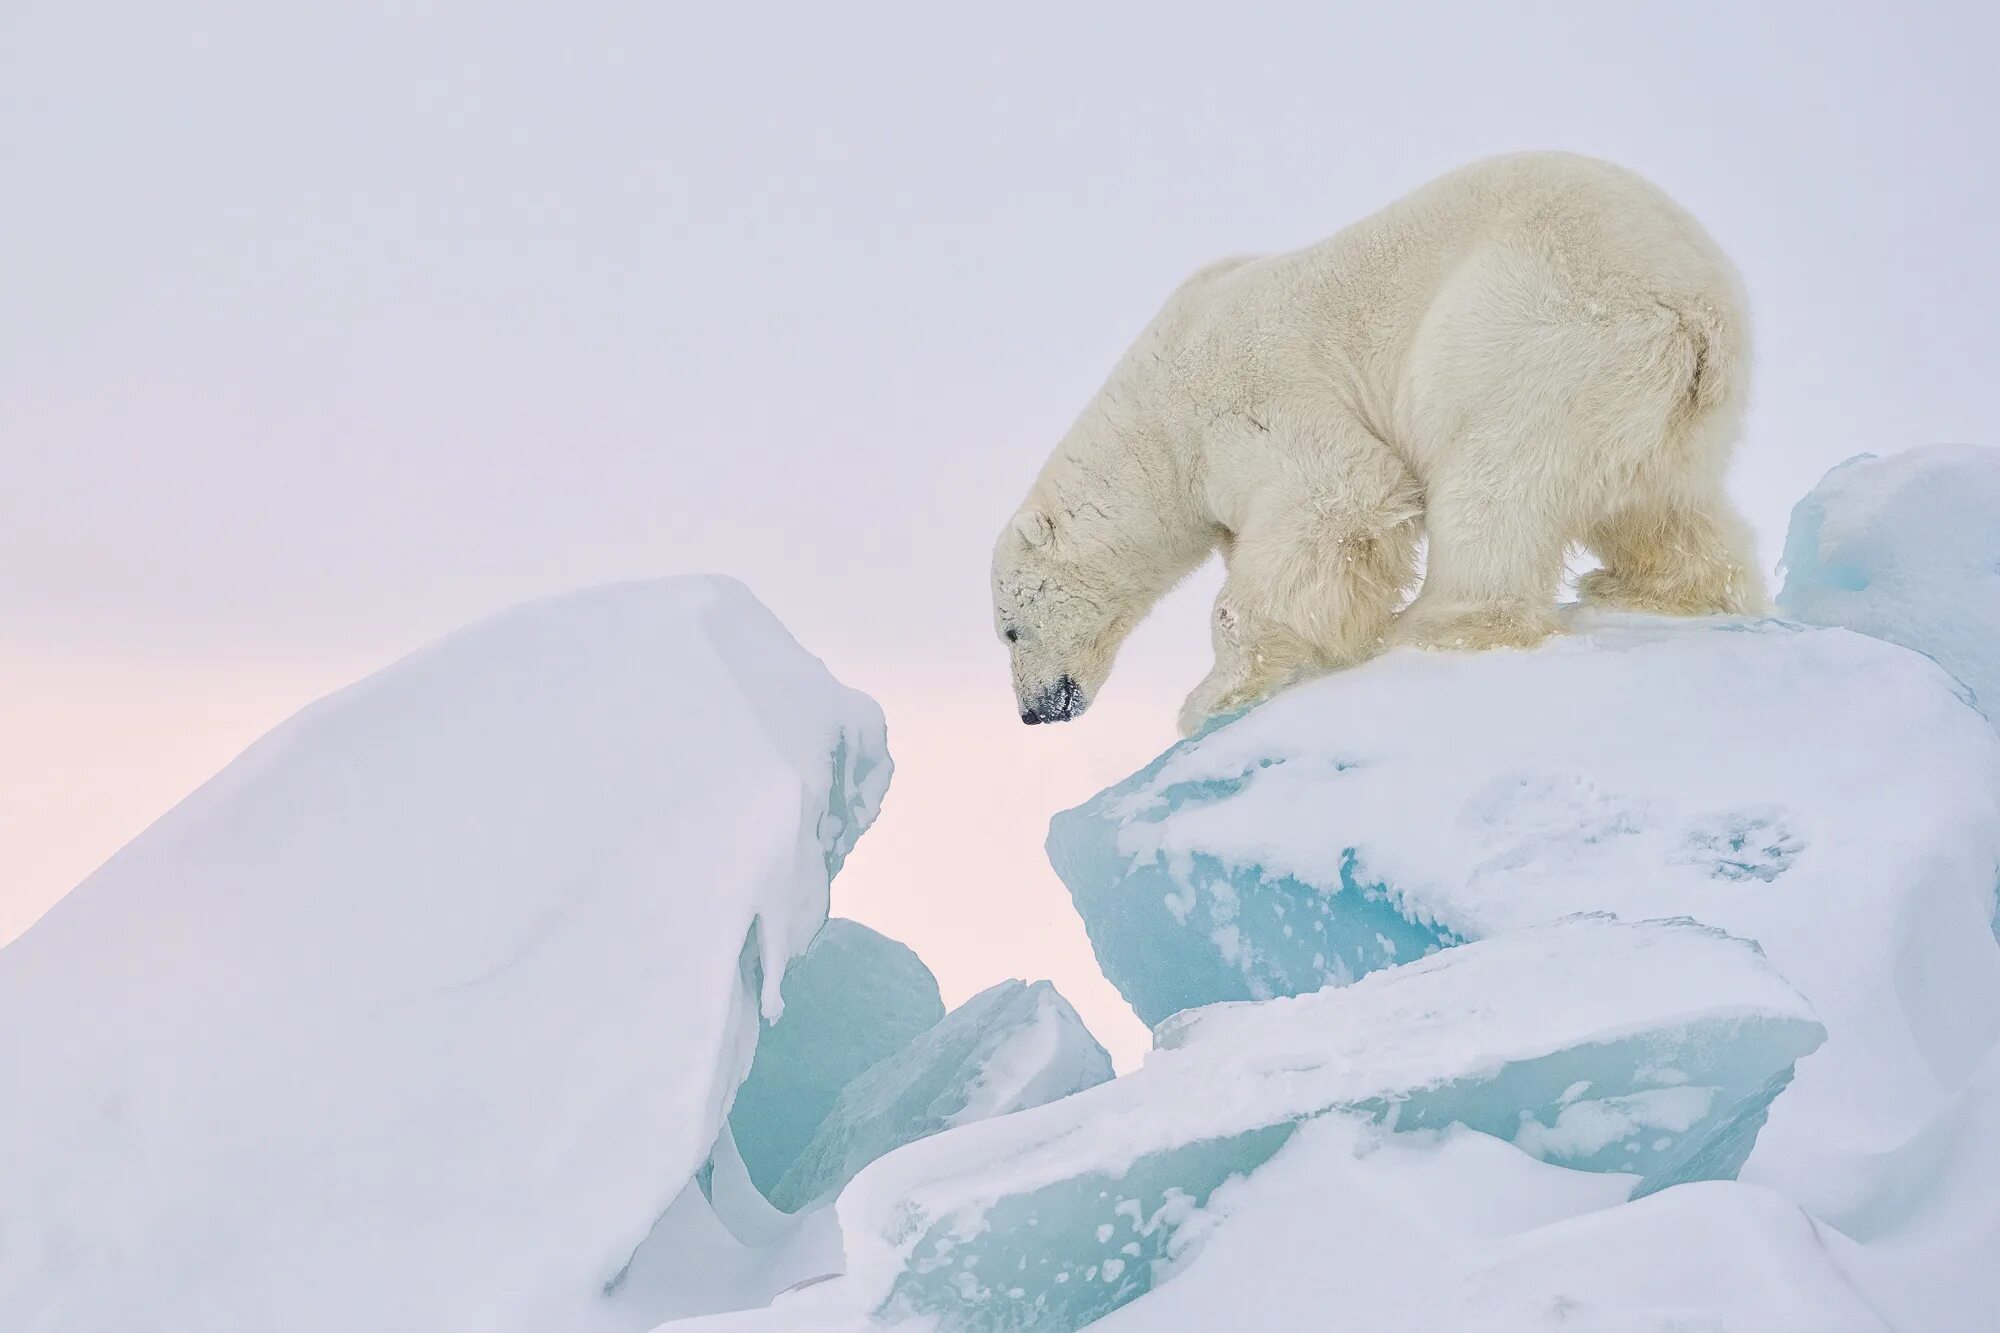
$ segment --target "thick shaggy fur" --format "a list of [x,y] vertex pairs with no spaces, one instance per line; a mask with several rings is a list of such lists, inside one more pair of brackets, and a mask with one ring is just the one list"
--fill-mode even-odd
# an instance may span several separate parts
[[[1213,617],[1217,665],[1188,700],[1182,727],[1250,705],[1300,676],[1359,662],[1392,641],[1453,650],[1532,645],[1554,629],[1553,603],[1569,547],[1588,546],[1604,566],[1582,580],[1582,595],[1597,603],[1677,615],[1748,611],[1765,604],[1746,529],[1722,491],[1747,387],[1748,348],[1742,297],[1732,267],[1697,223],[1659,190],[1623,168],[1572,154],[1533,153],[1480,162],[1450,174],[1320,244],[1290,254],[1224,261],[1198,272],[1169,299],[1056,449],[995,549],[996,626],[1009,642],[1023,719],[1051,722],[1080,714],[1106,678],[1119,643],[1167,589],[1219,548],[1228,571]],[[1429,541],[1422,593],[1396,617],[1412,583],[1420,536]]]

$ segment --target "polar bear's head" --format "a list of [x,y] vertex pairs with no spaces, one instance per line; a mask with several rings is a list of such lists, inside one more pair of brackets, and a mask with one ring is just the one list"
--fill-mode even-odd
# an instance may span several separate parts
[[1012,517],[996,545],[992,568],[995,628],[1010,654],[1014,689],[1022,722],[1033,724],[1067,721],[1083,714],[1108,676],[1117,650],[1143,611],[1111,571],[1106,543],[1039,509],[1029,508]]

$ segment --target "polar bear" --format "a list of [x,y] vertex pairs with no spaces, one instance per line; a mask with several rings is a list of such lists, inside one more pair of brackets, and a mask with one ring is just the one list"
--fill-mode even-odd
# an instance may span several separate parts
[[[1391,643],[1462,650],[1531,646],[1555,629],[1554,601],[1570,545],[1587,546],[1603,565],[1580,582],[1582,596],[1601,605],[1681,615],[1750,612],[1766,605],[1747,530],[1722,488],[1747,389],[1748,334],[1737,275],[1702,227],[1657,188],[1619,166],[1563,152],[1493,158],[1453,172],[1321,243],[1288,254],[1226,260],[1198,271],[1170,297],[1058,445],[998,541],[991,571],[996,629],[1009,648],[1021,720],[1044,724],[1081,715],[1108,676],[1118,645],[1164,593],[1219,548],[1227,571],[1211,620],[1217,663],[1183,708],[1182,731],[1255,703],[1300,677],[1360,662]],[[1421,592],[1396,615],[1415,580],[1419,538],[1427,543]]]

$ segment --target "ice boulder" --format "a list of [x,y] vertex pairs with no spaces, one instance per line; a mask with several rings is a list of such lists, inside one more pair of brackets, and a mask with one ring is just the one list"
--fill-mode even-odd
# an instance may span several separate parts
[[935,978],[914,952],[859,923],[833,918],[787,971],[782,983],[783,1015],[762,1030],[749,1074],[738,1091],[729,1116],[733,1141],[752,1183],[768,1198],[813,1138],[840,1093],[858,1074],[900,1049],[943,1017],[944,1009]]
[[480,622],[308,708],[262,740],[113,858],[0,956],[0,1309],[10,1333],[79,1330],[589,1330],[648,1326],[651,1314],[604,1294],[716,1145],[763,1019],[778,1019],[786,971],[826,920],[829,878],[878,810],[890,773],[880,710],[838,683],[736,582],[676,579],[608,587],[533,603]]
[[1887,458],[1864,454],[1834,468],[1793,510],[1783,557],[1785,581],[1777,599],[1782,614],[1811,624],[1841,626],[1909,647],[1932,658],[1970,689],[1989,720],[2000,726],[2000,448],[1960,445],[1919,448]]
[[1903,648],[1845,631],[1784,624],[1578,615],[1567,633],[1532,651],[1458,655],[1401,651],[1283,694],[1237,720],[1175,747],[1140,774],[1055,820],[1049,846],[1110,978],[1149,1022],[1196,1001],[1256,998],[1341,982],[1460,940],[1485,939],[1585,911],[1633,920],[1685,916],[1759,943],[1775,969],[1808,998],[1830,1035],[1777,1106],[1747,1173],[1804,1202],[1835,1204],[1869,1154],[1900,1144],[1940,1111],[2000,1034],[2000,948],[1991,929],[2000,870],[2000,740],[1937,665]]
[[1752,946],[1687,922],[1627,923],[1581,916],[1456,949],[1299,998],[1195,1012],[1176,1024],[1140,1070],[1044,1107],[952,1129],[884,1156],[852,1181],[837,1202],[849,1269],[831,1317],[934,1320],[941,1333],[1032,1328],[1062,1333],[1106,1315],[1152,1288],[1184,1225],[1223,1183],[1271,1160],[1301,1123],[1330,1114],[1401,1131],[1434,1132],[1456,1125],[1498,1136],[1553,1164],[1611,1174],[1589,1193],[1603,1203],[1677,1182],[1729,1176],[1745,1155],[1771,1098],[1822,1035],[1808,1008]]
[[1263,1170],[1225,1185],[1185,1225],[1164,1286],[1091,1326],[1094,1333],[1207,1333],[1220,1329],[1354,1328],[1376,1333],[1779,1333],[1890,1333],[1842,1267],[1858,1248],[1770,1191],[1732,1182],[1697,1183],[1622,1205],[1606,1197],[1602,1178],[1558,1170],[1523,1157],[1492,1138],[1459,1130],[1391,1136],[1344,1118],[1326,1117],[1305,1126]]
[[844,1086],[813,1137],[770,1196],[781,1207],[793,1211],[840,1190],[860,1169],[893,1149],[956,1126],[1046,1104],[1105,1082],[1113,1075],[1110,1059],[1066,1000],[1047,982],[1007,981],[979,993],[930,1029]]

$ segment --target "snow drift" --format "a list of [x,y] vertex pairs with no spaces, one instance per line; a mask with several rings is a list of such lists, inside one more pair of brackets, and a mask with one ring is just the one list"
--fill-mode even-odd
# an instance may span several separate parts
[[765,1017],[777,1018],[785,969],[825,921],[829,878],[877,812],[891,773],[879,709],[832,679],[738,583],[678,578],[600,589],[532,604],[483,621],[313,706],[257,744],[93,875],[0,956],[0,1306],[9,1330],[570,1330],[650,1326],[655,1314],[604,1300],[637,1246],[711,1152]]

